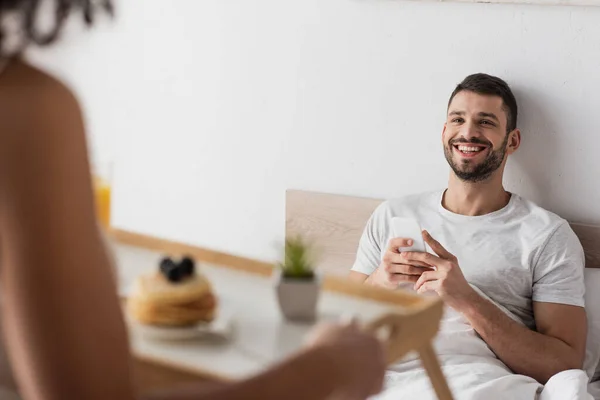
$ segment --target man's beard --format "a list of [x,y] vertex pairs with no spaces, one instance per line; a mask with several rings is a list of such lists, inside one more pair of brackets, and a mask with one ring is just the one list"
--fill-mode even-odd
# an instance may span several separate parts
[[[475,138],[470,140],[462,139],[456,139],[449,142],[444,148],[445,157],[450,166],[458,178],[463,181],[475,183],[487,180],[492,174],[495,171],[501,166],[505,156],[509,135],[507,134],[501,146],[498,150],[492,150],[491,143]],[[487,145],[490,150],[488,156],[481,162],[473,166],[468,162],[463,161],[461,166],[453,160],[453,146],[459,143],[470,143]]]

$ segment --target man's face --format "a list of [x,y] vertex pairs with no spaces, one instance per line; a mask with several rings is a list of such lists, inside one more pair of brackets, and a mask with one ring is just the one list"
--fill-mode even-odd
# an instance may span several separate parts
[[442,137],[446,159],[456,175],[463,181],[472,182],[478,182],[486,180],[503,165],[506,155],[510,135],[506,133],[507,121],[507,115],[503,108],[503,102],[500,97],[481,95],[468,91],[461,91],[454,97],[448,109],[447,119]]

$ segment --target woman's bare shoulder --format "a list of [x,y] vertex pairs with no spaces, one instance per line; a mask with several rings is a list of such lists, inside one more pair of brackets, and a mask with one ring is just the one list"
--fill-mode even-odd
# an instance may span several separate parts
[[41,123],[53,113],[58,112],[62,115],[72,113],[74,117],[80,115],[80,107],[74,94],[63,82],[41,70],[21,60],[14,60],[9,62],[5,69],[0,75],[0,114],[3,118],[2,125],[10,121],[16,122]]
[[0,76],[0,181],[3,186],[13,181],[12,194],[18,193],[27,188],[20,188],[18,182],[25,182],[38,187],[51,179],[49,172],[57,174],[62,173],[67,162],[70,169],[76,168],[83,170],[87,167],[87,150],[84,125],[79,105],[74,95],[63,83],[47,74],[21,61],[15,61],[10,63]]
[[21,59],[14,59],[7,62],[6,66],[2,74],[0,74],[0,88],[8,90],[13,90],[18,89],[24,92],[34,90],[46,90],[65,91],[70,93],[70,90],[61,81],[49,74],[27,62]]
[[55,136],[56,140],[69,140],[82,133],[82,120],[80,106],[73,92],[61,81],[25,62],[18,60],[14,60],[9,63],[6,68],[0,75],[0,123],[2,127],[0,131],[0,141],[7,145],[16,133],[21,138],[30,134],[39,136],[44,133]]

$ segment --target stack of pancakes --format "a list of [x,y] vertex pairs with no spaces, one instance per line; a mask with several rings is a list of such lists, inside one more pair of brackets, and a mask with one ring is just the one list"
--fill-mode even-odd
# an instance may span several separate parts
[[128,301],[128,307],[130,315],[139,322],[145,324],[167,326],[187,326],[196,324],[203,321],[209,322],[214,319],[216,307],[216,299],[213,293],[209,282],[203,275],[195,274],[179,282],[171,282],[162,274],[158,272],[152,275],[144,275],[137,278],[133,292]]

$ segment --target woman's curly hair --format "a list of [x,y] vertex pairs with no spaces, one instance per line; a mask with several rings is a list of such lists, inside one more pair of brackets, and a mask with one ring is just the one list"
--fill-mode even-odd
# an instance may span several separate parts
[[[6,55],[6,42],[9,35],[17,34],[19,45],[15,52],[19,52],[29,44],[44,46],[53,43],[59,36],[69,16],[75,14],[82,16],[87,26],[92,25],[97,11],[105,12],[112,16],[114,11],[111,0],[0,0],[0,54]],[[53,9],[53,21],[51,27],[42,33],[39,28],[40,10],[44,1],[49,1]],[[10,30],[6,27],[10,19]]]

